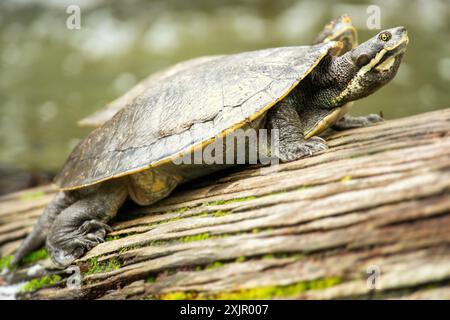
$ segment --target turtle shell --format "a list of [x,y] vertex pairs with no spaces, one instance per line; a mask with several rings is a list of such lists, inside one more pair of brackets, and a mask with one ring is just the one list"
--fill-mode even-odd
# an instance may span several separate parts
[[109,120],[119,111],[125,107],[130,102],[140,95],[154,82],[158,82],[163,81],[167,78],[179,72],[205,62],[220,58],[222,56],[216,55],[214,56],[206,56],[190,59],[176,64],[172,66],[152,74],[140,82],[119,98],[109,103],[105,108],[98,111],[93,114],[78,121],[79,126],[86,126],[99,127]]
[[259,117],[283,98],[310,72],[329,51],[339,46],[336,41],[312,46],[296,46],[267,49],[223,56],[195,64],[188,68],[182,68],[166,76],[160,81],[146,81],[144,87],[119,111],[101,127],[94,130],[81,142],[75,147],[55,182],[64,190],[76,189],[94,184],[113,178],[135,173],[163,164],[212,142],[217,138],[222,137]]

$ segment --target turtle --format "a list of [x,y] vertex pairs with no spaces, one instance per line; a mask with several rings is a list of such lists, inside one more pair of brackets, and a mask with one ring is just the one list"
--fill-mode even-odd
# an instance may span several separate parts
[[[111,102],[103,109],[98,111],[93,114],[78,121],[79,126],[98,127],[102,125],[111,118],[116,113],[126,106],[128,102],[139,96],[152,82],[162,81],[166,78],[171,76],[176,73],[194,67],[199,64],[223,57],[223,55],[211,55],[198,57],[184,61],[152,74],[131,89],[119,98]],[[318,36],[313,40],[313,44],[323,43],[335,40],[340,40],[344,47],[340,52],[345,52],[354,48],[357,44],[357,33],[348,15],[342,15],[326,24]],[[338,55],[339,51],[334,54]]]
[[60,190],[44,210],[32,232],[25,239],[16,253],[12,263],[16,264],[29,252],[45,244],[54,263],[62,267],[68,266],[104,240],[111,228],[108,224],[128,198],[142,206],[150,205],[168,196],[179,185],[227,167],[225,164],[179,164],[175,160],[190,155],[243,128],[264,129],[278,134],[278,144],[273,156],[283,162],[293,161],[327,151],[326,141],[318,135],[329,127],[339,130],[369,125],[384,120],[379,115],[352,117],[346,114],[354,101],[370,95],[395,77],[409,41],[406,29],[401,26],[384,30],[358,46],[356,31],[347,15],[328,23],[312,45],[280,47],[190,60],[147,79],[115,105],[115,110],[99,120],[101,124],[74,148],[55,181]]

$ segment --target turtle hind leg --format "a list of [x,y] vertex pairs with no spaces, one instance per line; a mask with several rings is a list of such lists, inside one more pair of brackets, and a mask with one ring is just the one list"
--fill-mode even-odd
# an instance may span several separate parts
[[332,126],[333,129],[338,130],[343,130],[362,127],[366,126],[383,121],[385,120],[380,115],[374,114],[370,114],[366,116],[361,116],[355,117],[347,115],[346,115],[338,121]]
[[68,266],[76,259],[83,255],[86,251],[91,249],[98,244],[104,241],[107,231],[112,230],[106,223],[113,218],[128,196],[128,192],[126,184],[121,179],[115,179],[109,181],[103,182],[94,192],[90,192],[68,207],[58,215],[50,229],[47,238],[46,244],[51,258],[55,264],[62,266]]
[[128,176],[128,187],[130,198],[136,203],[142,206],[148,206],[166,197],[176,188],[178,184],[182,182],[182,177],[172,172],[167,172],[164,170],[156,168],[147,170]]
[[17,251],[10,265],[16,265],[27,255],[33,251],[41,247],[45,242],[48,232],[57,216],[65,209],[78,200],[77,193],[75,192],[67,192],[61,191],[52,200],[45,209],[31,233],[25,239]]

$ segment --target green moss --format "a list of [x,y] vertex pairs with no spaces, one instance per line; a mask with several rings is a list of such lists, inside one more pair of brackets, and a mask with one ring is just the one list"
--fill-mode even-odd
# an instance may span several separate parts
[[226,200],[220,200],[208,202],[203,205],[209,206],[214,205],[222,205],[232,203],[247,201],[256,199],[256,196],[248,196],[250,197],[245,197],[232,199]]
[[242,262],[246,261],[246,257],[245,256],[242,256],[238,257],[235,261],[235,262],[239,263],[243,263]]
[[334,286],[342,282],[341,277],[331,277],[329,278],[325,278],[314,280],[300,282],[285,286],[266,286],[240,290],[241,291],[223,292],[206,294],[191,292],[174,292],[168,293],[158,296],[158,298],[168,300],[178,300],[201,299],[232,300],[266,299],[289,297],[295,296],[310,290],[323,290]]
[[41,248],[41,249],[34,251],[29,254],[22,259],[21,264],[31,264],[38,261],[47,259],[49,257],[48,252],[46,248]]
[[302,185],[302,186],[296,189],[296,191],[303,191],[310,188],[310,186],[308,185]]
[[23,201],[27,201],[36,200],[41,198],[46,194],[42,191],[38,190],[39,191],[34,191],[28,192],[22,195],[20,199]]
[[113,259],[111,260],[109,260],[107,264],[105,266],[105,272],[111,271],[114,270],[120,269],[121,265],[117,260]]
[[188,236],[187,236],[180,238],[180,241],[183,242],[189,242],[202,241],[210,238],[210,234],[208,233],[201,233],[203,234],[199,234]]
[[307,286],[308,290],[323,290],[334,286],[338,284],[342,283],[342,279],[339,277],[328,277],[330,278],[326,278],[315,280],[314,280],[307,282]]
[[9,267],[11,262],[13,258],[13,256],[11,255],[10,255],[0,258],[0,270],[1,270],[5,269]]
[[194,298],[195,296],[195,294],[187,292],[169,292],[171,293],[162,294],[158,296],[159,299],[164,300],[190,300]]
[[116,236],[107,236],[105,239],[106,242],[117,240],[121,239],[123,237],[119,235],[114,235]]
[[295,254],[291,255],[291,258],[296,258],[294,259],[299,260],[304,258],[304,255],[300,253]]
[[100,263],[99,263],[97,258],[93,258],[89,260],[88,259],[89,268],[87,272],[86,270],[86,274],[92,274],[96,273],[101,272],[101,268]]
[[298,253],[294,254],[290,253],[271,253],[263,256],[262,255],[262,259],[268,259],[266,260],[273,259],[284,259],[289,258],[297,260],[302,259],[304,256],[302,254]]
[[295,296],[309,290],[322,290],[336,285],[342,282],[340,278],[336,277],[329,278],[321,279],[316,280],[301,282],[285,286],[267,286],[243,290],[236,292],[226,292],[217,294],[212,298],[223,300],[232,300],[241,299],[245,300],[252,299],[269,299],[277,297],[279,298]]
[[111,271],[120,269],[121,265],[116,259],[111,259],[106,263],[102,264],[103,267],[102,272],[109,272]]
[[84,273],[87,275],[98,273],[103,273],[108,272],[119,269],[121,266],[119,262],[115,259],[108,260],[107,262],[102,262],[102,263],[98,261],[98,258],[93,258],[88,261],[89,266],[88,270]]
[[148,278],[147,276],[146,283],[155,283],[156,279],[154,276],[149,276]]
[[261,231],[257,228],[253,228],[255,229],[252,229],[252,233],[256,234],[260,232]]
[[154,240],[149,243],[150,246],[156,246],[167,245],[167,244],[175,241],[171,240]]
[[348,175],[344,177],[341,179],[341,182],[348,182],[352,180],[353,179],[352,176]]
[[196,216],[198,217],[220,217],[228,215],[232,212],[228,210],[225,211],[223,210],[218,210],[210,213],[206,212],[199,215]]
[[45,276],[38,278],[32,280],[22,286],[21,289],[22,292],[32,292],[40,289],[54,284],[60,281],[61,281],[61,277],[57,275],[45,275]]
[[[35,263],[35,262],[47,259],[49,256],[48,252],[46,248],[42,248],[34,251],[24,257],[20,263],[20,265],[29,265]],[[2,270],[10,266],[11,260],[12,262],[13,256],[11,255],[0,258],[0,270]]]
[[215,262],[211,263],[213,264],[207,265],[205,269],[208,270],[218,268],[223,266],[224,264],[222,262],[216,261]]
[[124,247],[119,250],[119,254],[122,254],[132,250],[140,248],[140,246],[139,245],[135,245],[135,246]]
[[228,215],[232,212],[231,211],[227,211],[220,210],[213,212],[211,215],[214,217],[220,217]]
[[206,212],[201,214],[200,214],[195,217],[204,218],[211,216]]

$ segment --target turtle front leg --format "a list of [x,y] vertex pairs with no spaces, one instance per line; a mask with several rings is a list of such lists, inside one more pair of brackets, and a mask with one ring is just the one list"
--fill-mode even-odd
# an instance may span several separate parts
[[49,231],[46,243],[51,258],[54,263],[61,266],[68,266],[76,259],[80,257],[87,251],[104,241],[107,231],[112,230],[106,223],[113,218],[128,196],[128,192],[126,184],[121,180],[111,180],[103,183],[97,190],[88,194],[61,212],[55,220]]
[[308,139],[304,139],[302,124],[298,114],[294,106],[295,102],[291,101],[290,97],[287,97],[281,101],[268,112],[267,119],[267,127],[271,130],[275,129],[279,131],[279,142],[276,156],[283,162],[293,161],[304,157],[312,155],[320,151],[328,149],[324,139],[314,136]]
[[346,115],[338,121],[332,126],[333,129],[338,130],[343,130],[362,127],[370,125],[379,122],[384,121],[383,117],[379,115],[375,114],[370,114],[366,116],[353,117],[353,116]]

